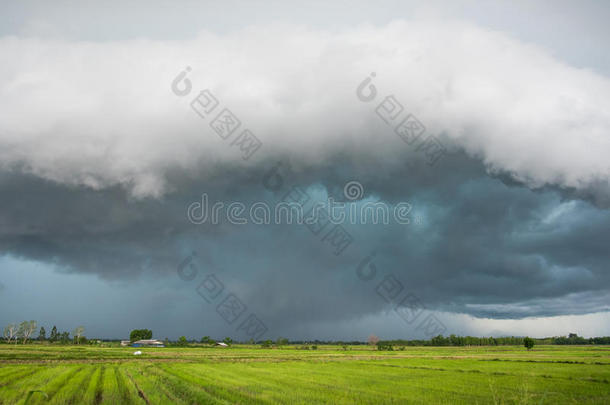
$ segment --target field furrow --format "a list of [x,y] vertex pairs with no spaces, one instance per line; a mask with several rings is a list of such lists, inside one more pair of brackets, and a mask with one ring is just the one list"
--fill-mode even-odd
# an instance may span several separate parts
[[[132,348],[105,348],[48,346],[44,347],[33,345],[29,352],[22,346],[0,346],[0,358],[8,360],[0,364],[0,404],[131,404],[136,405],[185,404],[430,404],[610,404],[610,347],[546,347],[528,352],[516,347],[448,348],[415,347],[393,352],[374,351],[368,347],[355,347],[347,351],[330,346],[314,351],[290,349],[263,349],[238,345],[230,348],[186,348],[142,349],[142,356],[134,357]],[[19,364],[12,364],[17,357]]]

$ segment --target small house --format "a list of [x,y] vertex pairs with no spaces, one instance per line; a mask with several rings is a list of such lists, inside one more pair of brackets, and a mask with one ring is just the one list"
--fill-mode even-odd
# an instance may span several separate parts
[[144,339],[136,341],[130,346],[135,347],[165,347],[164,343],[161,341],[153,339]]

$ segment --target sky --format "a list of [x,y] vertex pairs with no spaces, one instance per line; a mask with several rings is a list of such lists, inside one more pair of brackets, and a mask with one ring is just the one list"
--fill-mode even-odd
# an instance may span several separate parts
[[[606,246],[610,236],[610,67],[608,5],[602,1],[503,1],[361,2],[196,2],[192,1],[62,2],[24,1],[0,4],[0,325],[34,319],[44,327],[70,331],[82,324],[88,337],[125,339],[132,328],[151,328],[155,338],[231,337],[236,340],[289,338],[295,340],[365,340],[372,333],[384,339],[426,339],[436,335],[519,336],[610,335],[610,254]],[[315,221],[291,224],[276,207],[295,201]],[[336,211],[313,208],[335,204]],[[263,219],[267,206],[272,219]]]

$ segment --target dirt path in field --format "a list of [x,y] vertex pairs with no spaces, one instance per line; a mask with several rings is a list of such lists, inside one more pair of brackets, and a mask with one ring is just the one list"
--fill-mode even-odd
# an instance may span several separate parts
[[148,357],[109,359],[100,358],[92,359],[85,358],[69,359],[2,359],[0,365],[39,364],[43,365],[50,364],[117,364],[138,362],[149,363],[221,363],[226,362],[237,363],[260,362],[274,363],[295,361],[300,362],[331,362],[354,361],[368,361],[373,360],[386,361],[396,359],[422,359],[445,360],[458,360],[469,359],[483,361],[521,362],[536,363],[556,363],[579,364],[610,366],[610,362],[595,360],[588,361],[562,360],[551,360],[544,357],[527,359],[517,358],[499,358],[495,356],[438,356],[402,355],[389,356],[379,355],[334,355],[310,357],[294,356],[260,357],[240,356],[236,357],[228,356],[224,357],[218,356],[192,358]]
[[126,370],[124,370],[124,371],[135,387],[138,392],[138,395],[145,401],[147,405],[150,405],[150,402],[147,396],[146,395],[140,388],[129,372]]

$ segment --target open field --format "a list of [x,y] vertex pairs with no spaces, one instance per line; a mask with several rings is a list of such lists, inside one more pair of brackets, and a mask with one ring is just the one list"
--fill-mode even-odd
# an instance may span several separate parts
[[610,404],[610,347],[592,346],[538,346],[530,352],[521,347],[408,347],[401,351],[380,352],[367,347],[355,346],[345,350],[332,346],[321,346],[316,350],[298,350],[292,345],[278,350],[239,345],[228,348],[144,348],[140,357],[133,356],[134,348],[113,348],[31,345],[22,346],[0,345],[0,404],[46,403],[55,404],[81,403],[104,404],[234,403],[247,404],[283,403],[300,404],[324,403],[345,404],[359,403],[492,404]]

